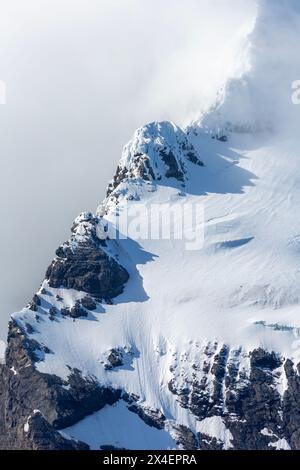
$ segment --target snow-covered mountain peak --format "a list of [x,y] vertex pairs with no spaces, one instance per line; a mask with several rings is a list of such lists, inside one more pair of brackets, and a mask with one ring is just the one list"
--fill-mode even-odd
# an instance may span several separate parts
[[167,179],[172,178],[183,184],[188,178],[187,164],[190,163],[201,166],[203,165],[197,152],[189,140],[187,134],[180,128],[171,122],[165,121],[163,122],[154,122],[146,125],[138,129],[134,134],[133,138],[124,148],[122,157],[119,163],[115,177],[108,187],[107,195],[110,196],[113,191],[118,187],[120,183],[141,181],[141,180],[156,183],[163,182]]
[[76,243],[74,244],[83,243],[89,241],[96,238],[96,232],[97,226],[99,222],[99,218],[95,216],[92,212],[81,212],[75,220],[71,230],[72,233],[71,238],[71,242]]
[[[300,369],[300,277],[299,262],[300,244],[298,207],[300,203],[299,139],[276,134],[275,120],[280,127],[287,116],[290,124],[298,108],[290,109],[289,85],[281,91],[280,68],[271,52],[286,34],[288,45],[292,37],[285,31],[286,19],[275,29],[280,35],[274,38],[269,24],[280,20],[281,4],[278,0],[263,0],[252,36],[251,68],[240,78],[230,82],[219,105],[199,123],[183,130],[171,122],[153,122],[137,130],[132,139],[125,147],[114,178],[108,188],[106,200],[96,215],[86,211],[75,220],[70,239],[59,248],[40,289],[26,308],[13,315],[10,326],[2,388],[7,399],[2,407],[6,418],[2,440],[8,435],[12,446],[21,441],[28,447],[70,448],[81,444],[71,439],[82,440],[95,449],[101,446],[162,448],[175,447],[190,449],[300,449]],[[112,239],[106,229],[137,203],[142,212],[135,222],[138,226],[163,221],[170,230],[164,238],[149,230],[146,237],[130,236]],[[185,232],[177,230],[184,210],[195,205],[203,206],[203,219],[188,218],[187,238],[204,226],[204,244],[195,251],[186,249]],[[35,428],[52,438],[41,444],[33,433]],[[294,69],[287,68],[283,83],[288,84]],[[297,10],[297,2],[286,0],[283,4]],[[132,439],[127,435],[130,425],[137,431]],[[290,31],[297,31],[298,22],[296,17]],[[16,406],[11,413],[11,397],[15,399]],[[44,413],[39,417],[33,414],[35,408]],[[291,59],[282,54],[284,66]],[[154,206],[162,212],[150,212]]]

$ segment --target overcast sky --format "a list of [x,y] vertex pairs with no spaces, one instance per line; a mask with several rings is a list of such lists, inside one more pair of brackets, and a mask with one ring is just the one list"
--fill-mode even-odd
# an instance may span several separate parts
[[81,210],[94,210],[103,199],[106,185],[113,175],[123,146],[131,137],[135,129],[148,121],[170,119],[183,125],[209,102],[227,75],[233,73],[239,43],[255,11],[255,0],[25,0],[0,0],[0,80],[6,81],[7,103],[0,106],[0,209],[1,219],[0,242],[1,257],[0,274],[0,337],[6,337],[6,325],[10,314],[24,306],[36,291],[57,246],[68,237],[72,221]]

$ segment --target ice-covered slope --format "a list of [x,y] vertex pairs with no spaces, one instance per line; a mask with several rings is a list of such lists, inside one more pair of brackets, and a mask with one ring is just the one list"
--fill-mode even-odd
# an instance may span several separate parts
[[[66,376],[69,372],[65,364],[108,379],[116,384],[137,374],[126,371],[111,375],[104,372],[100,356],[112,347],[130,344],[146,355],[148,365],[154,358],[153,351],[161,349],[189,350],[188,342],[214,340],[237,347],[242,346],[248,351],[260,346],[300,360],[294,337],[300,325],[298,310],[300,295],[300,276],[298,256],[300,239],[297,214],[300,194],[297,144],[272,139],[259,145],[256,138],[231,136],[230,144],[217,142],[206,137],[190,137],[206,167],[194,166],[183,189],[180,181],[178,188],[162,185],[154,186],[139,181],[139,202],[127,200],[125,187],[131,190],[131,182],[121,183],[125,197],[111,207],[103,219],[115,223],[115,210],[122,214],[124,200],[127,206],[141,203],[150,210],[144,216],[150,215],[151,205],[167,203],[166,212],[171,207],[180,212],[182,205],[202,202],[205,213],[205,240],[203,248],[195,251],[186,250],[186,240],[110,240],[106,248],[130,274],[129,280],[123,293],[114,300],[113,305],[103,305],[95,322],[68,319],[64,322],[43,322],[38,328],[39,332],[34,336],[59,354],[49,355],[38,366],[39,370]],[[49,288],[46,280],[42,286],[48,293],[39,296],[60,309],[60,301],[50,300],[57,295],[66,296],[65,304],[69,305],[82,295],[74,291]],[[141,384],[142,377],[136,377],[137,381],[131,392],[142,394],[146,384]],[[276,331],[274,324],[291,327],[290,331]],[[66,348],[63,331],[71,347]],[[29,309],[28,322],[33,315]],[[157,373],[157,367],[149,368]],[[25,311],[20,315],[23,322]],[[140,221],[147,224],[148,219]]]
[[[84,378],[91,377],[105,388],[121,391],[131,398],[122,398],[137,410],[165,417],[159,429],[167,430],[176,442],[181,442],[177,435],[190,431],[201,448],[201,435],[209,435],[213,443],[225,448],[239,445],[237,435],[232,436],[231,423],[242,423],[245,418],[230,410],[229,395],[233,392],[239,402],[238,390],[245,391],[252,387],[255,361],[270,380],[270,388],[280,404],[289,385],[289,372],[285,370],[286,358],[299,362],[299,239],[297,209],[300,196],[297,143],[272,136],[245,136],[231,134],[228,142],[221,142],[199,133],[189,132],[184,135],[197,160],[184,159],[185,179],[168,178],[161,174],[169,168],[161,159],[162,171],[149,179],[129,172],[136,167],[136,161],[125,160],[129,148],[136,148],[134,143],[126,147],[121,163],[128,172],[109,194],[96,219],[88,213],[77,219],[71,246],[84,243],[92,232],[82,227],[100,223],[101,227],[114,225],[128,207],[141,204],[150,211],[153,205],[166,204],[166,211],[173,210],[180,215],[182,206],[200,203],[204,206],[205,246],[195,251],[186,250],[186,240],[175,240],[172,233],[171,240],[143,240],[123,239],[102,241],[101,250],[130,274],[123,292],[108,303],[83,285],[83,290],[63,286],[70,280],[70,271],[64,270],[59,288],[48,274],[33,304],[12,318],[33,344],[37,357],[35,366],[39,372],[60,377],[67,383],[72,371],[78,369]],[[138,157],[143,161],[154,140],[175,146],[170,129],[177,134],[178,129],[170,124],[151,124],[155,131],[150,142],[139,142]],[[281,432],[279,421],[264,417],[257,433],[266,428],[277,437],[291,443]],[[84,441],[79,422],[63,432]],[[72,310],[83,297],[93,303],[84,313]],[[109,443],[109,424],[103,413],[106,426],[106,440],[99,439],[99,445],[113,445],[115,438]],[[16,376],[22,372],[16,361],[10,368]],[[272,444],[277,439],[263,435],[263,443]],[[158,149],[149,160],[149,167],[156,162]],[[195,393],[201,402],[198,409],[192,400]],[[138,131],[137,135],[147,135],[149,126]],[[114,417],[111,421],[113,437],[117,424]],[[90,425],[94,428],[101,419],[101,410],[97,419]],[[57,259],[66,262],[59,248]],[[120,414],[120,420],[126,419],[125,411]],[[82,425],[85,430],[89,421],[83,420]],[[147,436],[144,445],[151,447]],[[278,420],[283,411],[278,409]],[[155,437],[152,446],[158,446]],[[127,447],[126,440],[119,445]],[[234,369],[236,378],[230,377]],[[147,217],[139,222],[146,224]],[[134,449],[134,439],[129,446]]]
[[[256,26],[252,34],[252,50],[261,45],[250,70],[226,93],[216,109],[184,130],[169,122],[151,123],[138,130],[125,148],[114,178],[108,187],[107,197],[96,214],[82,213],[74,223],[71,238],[58,249],[39,291],[26,308],[12,316],[0,390],[2,397],[1,446],[33,448],[98,448],[117,447],[121,448],[300,449],[300,320],[299,311],[300,291],[298,206],[300,199],[299,141],[287,119],[292,123],[297,111],[289,112],[291,104],[283,105],[287,90],[281,95],[275,112],[271,106],[264,113],[256,112],[256,99],[262,100],[266,84],[262,72],[262,54],[268,52],[273,29],[261,30],[266,18],[284,34],[287,23],[289,38],[298,34],[298,5],[292,0],[282,3],[263,0]],[[186,230],[183,237],[179,225],[184,210],[201,206],[200,217],[184,219]],[[128,237],[124,233],[126,214],[139,214]],[[192,234],[204,234],[204,244],[191,250]],[[151,231],[159,220],[167,236],[161,237]],[[271,56],[265,68],[266,76],[275,67]],[[280,74],[276,68],[273,84],[280,90]],[[130,424],[136,431],[130,436],[123,430]],[[243,104],[242,112],[236,113],[236,102]],[[291,11],[296,14],[291,24]]]

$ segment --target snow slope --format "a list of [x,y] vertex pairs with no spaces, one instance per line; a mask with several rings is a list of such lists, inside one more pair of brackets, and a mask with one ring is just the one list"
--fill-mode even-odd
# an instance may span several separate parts
[[[118,176],[109,187],[108,197],[99,208],[102,236],[104,226],[108,227],[108,236],[126,211],[143,207],[139,222],[142,228],[147,226],[149,212],[154,205],[165,205],[163,217],[164,228],[170,230],[171,239],[134,238],[108,239],[105,251],[127,269],[130,277],[123,294],[114,299],[113,304],[98,303],[97,309],[85,318],[72,319],[67,317],[51,321],[47,315],[50,306],[71,306],[85,294],[76,291],[50,288],[45,280],[38,295],[42,300],[39,310],[41,319],[37,324],[34,312],[27,308],[13,316],[20,326],[31,325],[34,331],[29,336],[49,349],[36,365],[38,370],[67,379],[71,368],[78,368],[85,377],[94,377],[98,382],[138,397],[139,406],[163,412],[172,435],[172,424],[187,426],[191,431],[213,436],[227,448],[231,448],[231,435],[220,416],[209,416],[200,421],[179,403],[169,387],[171,379],[183,387],[196,376],[191,364],[205,364],[220,354],[225,344],[228,349],[228,364],[235,364],[242,382],[250,377],[250,352],[260,347],[265,351],[274,352],[283,360],[289,358],[300,363],[300,234],[299,215],[300,193],[299,138],[284,125],[279,133],[271,124],[272,107],[266,110],[271,121],[262,114],[260,122],[245,105],[244,116],[234,114],[230,108],[235,102],[230,93],[225,95],[223,103],[202,121],[182,130],[171,123],[152,123],[138,130],[125,149],[118,168]],[[105,408],[63,432],[85,441],[95,448],[106,444],[131,448],[172,447],[171,438],[165,436],[165,431],[146,429],[137,416],[131,415],[123,402],[112,408]],[[186,239],[178,239],[177,225],[168,220],[169,211],[178,221],[183,207],[199,204],[204,208],[204,220],[190,220],[190,233],[202,225],[204,244],[199,250],[187,250]],[[256,98],[261,99],[266,81],[262,81],[261,60],[260,55],[247,76],[246,95],[251,97],[251,106],[256,106]],[[266,0],[260,3],[263,14],[257,21],[253,44],[268,44],[272,35],[259,33],[267,11],[277,21],[282,11],[278,1],[274,7]],[[108,354],[114,347],[125,351],[123,365],[109,369],[105,367]],[[173,153],[177,176],[167,177],[166,163],[160,153],[162,148]],[[276,386],[282,397],[288,386],[285,372],[282,366],[278,372]],[[243,102],[244,85],[244,81],[235,84],[237,102]],[[209,395],[213,385],[211,372],[207,372],[206,390]],[[137,438],[131,439],[124,428],[131,422]],[[291,104],[276,110],[276,116],[283,112],[282,121]],[[277,439],[276,448],[288,448],[286,441]],[[222,116],[224,110],[232,121],[225,125]],[[292,1],[284,3],[299,12],[297,4]],[[273,69],[271,58],[266,71]],[[200,366],[197,378],[203,379]],[[251,126],[243,117],[251,118]],[[296,16],[295,31],[299,32]],[[189,151],[195,158],[189,159]]]
[[[55,354],[47,354],[37,365],[38,370],[66,378],[70,372],[68,367],[80,369],[84,375],[96,377],[101,384],[124,388],[127,393],[137,395],[141,405],[162,411],[167,418],[201,432],[203,425],[181,408],[167,387],[172,375],[169,368],[178,361],[186,363],[187,375],[191,363],[204,361],[204,350],[207,344],[217,343],[216,352],[225,344],[230,346],[230,356],[238,360],[239,368],[247,374],[250,365],[247,353],[258,347],[300,361],[300,328],[299,305],[300,292],[298,204],[300,200],[300,192],[297,142],[286,141],[274,136],[266,137],[231,135],[229,143],[219,142],[201,134],[188,136],[206,166],[194,166],[184,189],[184,194],[174,187],[159,185],[154,190],[151,184],[141,182],[140,197],[146,207],[154,203],[170,203],[177,210],[180,205],[202,201],[205,213],[205,239],[203,248],[197,251],[187,251],[185,240],[111,240],[107,248],[129,272],[130,278],[123,294],[116,298],[113,305],[102,305],[86,319],[81,318],[74,321],[70,318],[52,322],[46,317],[37,325],[32,311],[28,309],[13,316],[21,324],[30,323],[36,330],[31,336]],[[43,300],[41,312],[56,304],[54,299],[57,294],[64,299],[64,305],[71,306],[82,294],[74,291],[48,288],[46,280],[43,285],[50,295],[39,294]],[[134,352],[124,365],[113,370],[106,370],[104,365],[107,352],[116,347],[126,348]],[[127,200],[125,196],[119,199],[117,209],[120,214],[123,205],[138,203]],[[109,210],[105,220],[115,223],[115,210],[108,204]],[[92,418],[87,418],[81,423],[84,430]],[[284,388],[283,377],[278,386]],[[81,428],[76,425],[80,439]]]
[[137,450],[155,450],[173,449],[177,446],[166,430],[158,430],[145,424],[137,415],[129,411],[123,402],[119,402],[112,406],[106,406],[104,409],[89,416],[80,422],[69,428],[64,429],[63,434],[85,442],[90,445],[91,450],[96,450],[106,446]]
[[[235,135],[227,145],[202,136],[192,138],[206,166],[195,169],[184,189],[185,195],[179,194],[177,189],[163,186],[152,192],[144,185],[143,205],[170,203],[175,206],[202,201],[205,213],[205,246],[196,252],[186,250],[186,240],[117,240],[110,243],[110,252],[119,251],[118,260],[130,273],[130,279],[124,293],[117,298],[114,305],[105,305],[93,322],[65,320],[67,339],[77,345],[76,349],[57,354],[58,358],[47,357],[39,368],[58,373],[59,363],[73,365],[78,364],[78,355],[84,370],[85,364],[84,357],[91,358],[117,343],[134,342],[138,349],[149,347],[143,338],[146,331],[153,349],[161,342],[165,345],[211,339],[250,349],[260,345],[268,349],[274,348],[281,353],[298,359],[296,328],[300,327],[297,313],[300,295],[299,269],[298,260],[300,238],[297,217],[300,195],[297,142],[287,142],[272,138],[257,147],[257,137],[242,137]],[[46,323],[43,342],[57,352],[61,342],[62,324]],[[275,323],[293,327],[294,331],[278,331],[255,322]],[[81,296],[74,291],[58,291],[68,304]],[[97,364],[86,368],[92,373],[97,373]],[[101,333],[101,349],[97,345],[98,328]],[[114,212],[105,216],[107,220],[115,221]],[[122,211],[122,201],[119,201],[118,211]],[[85,330],[90,339],[87,346]],[[80,352],[80,342],[85,350]],[[105,330],[112,332],[106,336]],[[136,204],[130,201],[125,204]]]

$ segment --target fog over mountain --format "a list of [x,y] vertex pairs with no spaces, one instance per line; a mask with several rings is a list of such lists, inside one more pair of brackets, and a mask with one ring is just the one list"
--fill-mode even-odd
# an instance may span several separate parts
[[218,108],[218,112],[205,116],[205,123],[209,126],[213,125],[211,118],[215,119],[218,124],[222,121],[225,126],[228,121],[233,126],[263,130],[268,129],[274,132],[284,132],[290,135],[296,134],[300,124],[300,115],[299,106],[296,106],[292,99],[292,84],[299,79],[300,67],[300,60],[298,52],[298,45],[300,30],[300,3],[293,0],[259,0],[258,5],[258,11],[253,30],[247,37],[244,43],[244,52],[240,77],[235,77],[227,82],[219,98],[221,104]]
[[7,321],[11,313],[25,304],[38,285],[57,245],[66,238],[70,223],[81,210],[93,210],[103,198],[106,185],[113,174],[123,146],[137,127],[150,120],[171,119],[182,124],[197,116],[199,110],[210,102],[227,76],[236,73],[235,66],[239,48],[255,14],[257,2],[250,0],[210,0],[165,1],[131,0],[51,0],[30,0],[23,2],[13,0],[2,4],[0,22],[0,79],[7,83],[7,104],[0,106],[0,149],[1,163],[0,206],[2,218],[0,241],[1,252],[0,289],[0,337],[5,338]]

